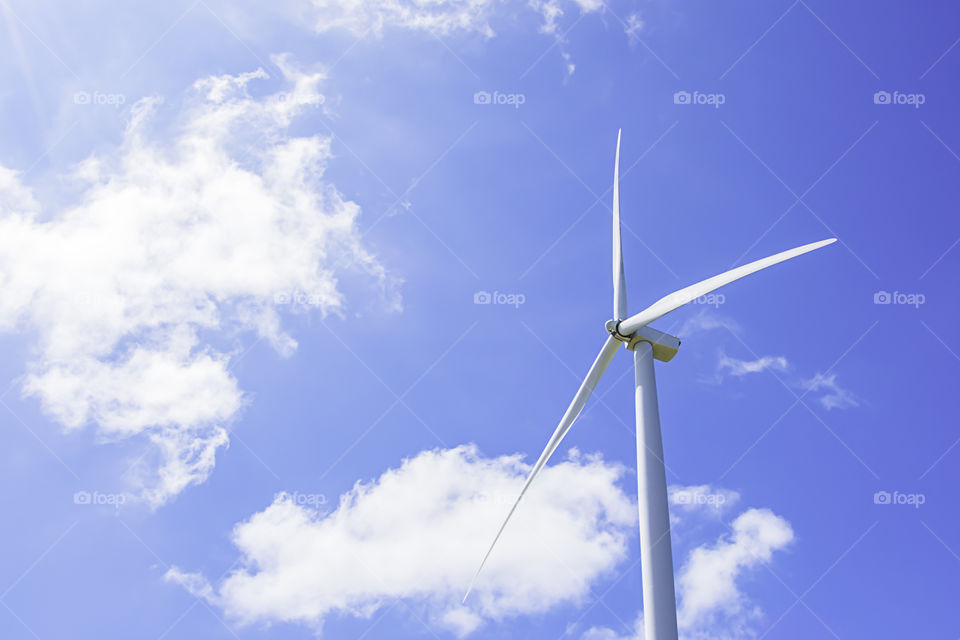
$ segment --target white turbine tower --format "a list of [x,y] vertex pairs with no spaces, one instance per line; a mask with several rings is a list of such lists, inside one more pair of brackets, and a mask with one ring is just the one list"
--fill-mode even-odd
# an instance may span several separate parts
[[518,497],[496,535],[464,597],[465,601],[498,540],[523,497],[578,416],[621,344],[634,352],[639,519],[643,591],[644,639],[649,640],[676,640],[678,636],[667,491],[653,360],[669,361],[677,352],[681,340],[647,326],[652,322],[672,311],[708,293],[745,276],[835,242],[833,238],[797,247],[747,264],[681,289],[662,298],[639,313],[628,318],[620,223],[619,172],[620,136],[618,132],[613,193],[613,318],[605,324],[609,336],[526,481]]

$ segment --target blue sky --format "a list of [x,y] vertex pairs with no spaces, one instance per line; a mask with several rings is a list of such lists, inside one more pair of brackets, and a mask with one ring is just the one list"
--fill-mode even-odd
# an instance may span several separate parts
[[[960,371],[956,292],[960,153],[957,10],[950,3],[706,2],[460,2],[280,2],[266,9],[215,2],[77,6],[0,0],[0,298],[3,550],[0,561],[1,637],[294,638],[635,638],[641,599],[630,357],[620,353],[526,505],[534,515],[510,523],[501,560],[465,609],[457,602],[530,462],[538,455],[601,345],[610,311],[610,192],[617,129],[623,127],[621,190],[628,297],[634,312],[673,290],[753,259],[835,235],[839,243],[734,284],[654,323],[684,340],[678,357],[656,369],[669,484],[673,485],[674,549],[685,638],[956,637],[960,632],[960,522],[956,515],[960,438],[952,397]],[[504,294],[520,304],[474,304],[479,292]]]

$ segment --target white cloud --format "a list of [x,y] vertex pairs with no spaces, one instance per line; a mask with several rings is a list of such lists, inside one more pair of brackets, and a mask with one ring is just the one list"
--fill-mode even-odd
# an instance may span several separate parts
[[368,616],[399,598],[413,600],[427,611],[429,623],[463,636],[477,629],[484,621],[543,612],[557,605],[583,603],[592,584],[626,558],[636,519],[634,501],[617,486],[625,470],[596,456],[581,456],[573,450],[569,459],[544,470],[506,530],[464,607],[459,602],[490,542],[530,470],[517,456],[482,458],[472,445],[424,452],[342,496],[333,513],[321,514],[299,505],[281,493],[270,506],[235,527],[232,540],[241,552],[245,566],[211,587],[202,576],[173,569],[166,576],[223,609],[229,617],[242,623],[299,622],[319,630],[328,615]]
[[732,524],[732,533],[721,537],[714,545],[702,545],[692,551],[678,575],[677,584],[681,596],[677,622],[684,631],[684,638],[710,638],[714,640],[743,637],[747,623],[758,614],[747,597],[738,589],[737,580],[744,572],[770,560],[774,551],[784,549],[793,539],[793,532],[788,522],[766,509],[749,509],[736,518]]
[[752,360],[742,360],[728,356],[721,351],[719,356],[717,368],[719,377],[726,373],[738,377],[742,377],[749,374],[763,372],[768,370],[777,371],[786,371],[789,365],[785,357],[779,356],[765,356]]
[[[430,625],[463,638],[490,621],[541,613],[561,604],[584,604],[594,582],[610,574],[627,556],[636,523],[635,502],[617,486],[625,469],[573,450],[568,460],[545,469],[509,526],[465,606],[459,601],[498,526],[530,471],[517,455],[484,459],[472,445],[453,449],[426,451],[343,495],[333,513],[318,513],[280,493],[269,507],[234,527],[233,540],[245,565],[212,586],[203,575],[173,567],[165,576],[242,624],[285,622],[306,624],[319,633],[327,617],[345,615],[367,618],[399,599],[424,612]],[[683,640],[732,640],[750,637],[751,624],[761,613],[738,582],[793,541],[790,523],[766,509],[750,508],[741,513],[715,542],[694,546],[677,574],[678,620]],[[671,509],[684,512],[678,527],[690,532],[740,501],[739,493],[718,486],[670,486]],[[583,632],[581,640],[641,640],[643,636],[642,612],[629,630],[594,627]],[[567,633],[578,633],[574,624]]]
[[[703,544],[693,549],[679,571],[676,584],[679,607],[677,623],[682,640],[742,640],[755,637],[750,624],[762,614],[748,595],[741,591],[738,580],[762,564],[770,561],[774,552],[785,549],[793,539],[793,531],[787,521],[768,510],[751,508],[740,514],[731,525],[731,533],[722,536],[713,544]],[[634,628],[623,634],[606,627],[592,627],[582,635],[582,640],[642,640],[644,636],[642,614],[634,623]],[[676,489],[678,490],[699,490],[700,486]],[[715,493],[728,490],[712,488]]]
[[836,374],[832,373],[825,375],[819,373],[809,380],[803,381],[802,386],[810,392],[824,391],[826,392],[817,399],[825,409],[830,410],[836,408],[847,408],[859,406],[859,402],[856,396],[851,392],[840,387],[836,381]]
[[0,330],[30,332],[36,346],[22,390],[40,401],[45,412],[70,430],[93,423],[105,441],[140,436],[154,445],[152,466],[142,460],[136,474],[142,495],[157,506],[191,484],[203,481],[213,469],[216,451],[229,441],[224,427],[244,405],[244,396],[230,370],[230,356],[205,344],[201,337],[216,332],[228,338],[240,331],[253,331],[285,355],[297,345],[281,328],[274,296],[302,291],[322,313],[341,312],[344,302],[333,264],[366,272],[391,301],[390,280],[375,258],[361,246],[355,223],[360,210],[322,179],[330,151],[329,138],[288,136],[286,127],[297,114],[322,104],[321,74],[298,71],[284,57],[274,57],[287,90],[255,99],[248,92],[248,84],[267,78],[264,71],[199,79],[169,127],[155,125],[162,100],[150,97],[133,104],[122,143],[116,148],[92,154],[63,179],[76,191],[69,206],[47,212],[15,171],[0,169]]

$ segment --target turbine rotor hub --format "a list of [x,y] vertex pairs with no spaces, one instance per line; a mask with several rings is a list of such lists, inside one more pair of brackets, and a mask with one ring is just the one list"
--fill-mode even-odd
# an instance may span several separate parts
[[604,324],[606,329],[609,334],[618,340],[625,343],[629,343],[633,336],[627,336],[620,333],[619,328],[622,321],[623,320],[611,319]]

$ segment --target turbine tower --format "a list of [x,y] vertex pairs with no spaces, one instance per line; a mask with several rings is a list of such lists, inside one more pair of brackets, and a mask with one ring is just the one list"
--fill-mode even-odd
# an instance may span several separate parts
[[620,135],[618,131],[614,172],[613,205],[613,318],[604,324],[609,335],[559,424],[533,468],[516,500],[497,533],[464,597],[465,601],[514,512],[531,485],[573,424],[621,345],[634,352],[639,526],[642,570],[644,636],[645,640],[677,640],[678,634],[667,490],[653,360],[670,361],[677,352],[680,344],[679,339],[647,325],[674,310],[740,278],[835,242],[833,238],[796,247],[741,266],[671,293],[633,316],[628,316],[621,238],[619,179]]

